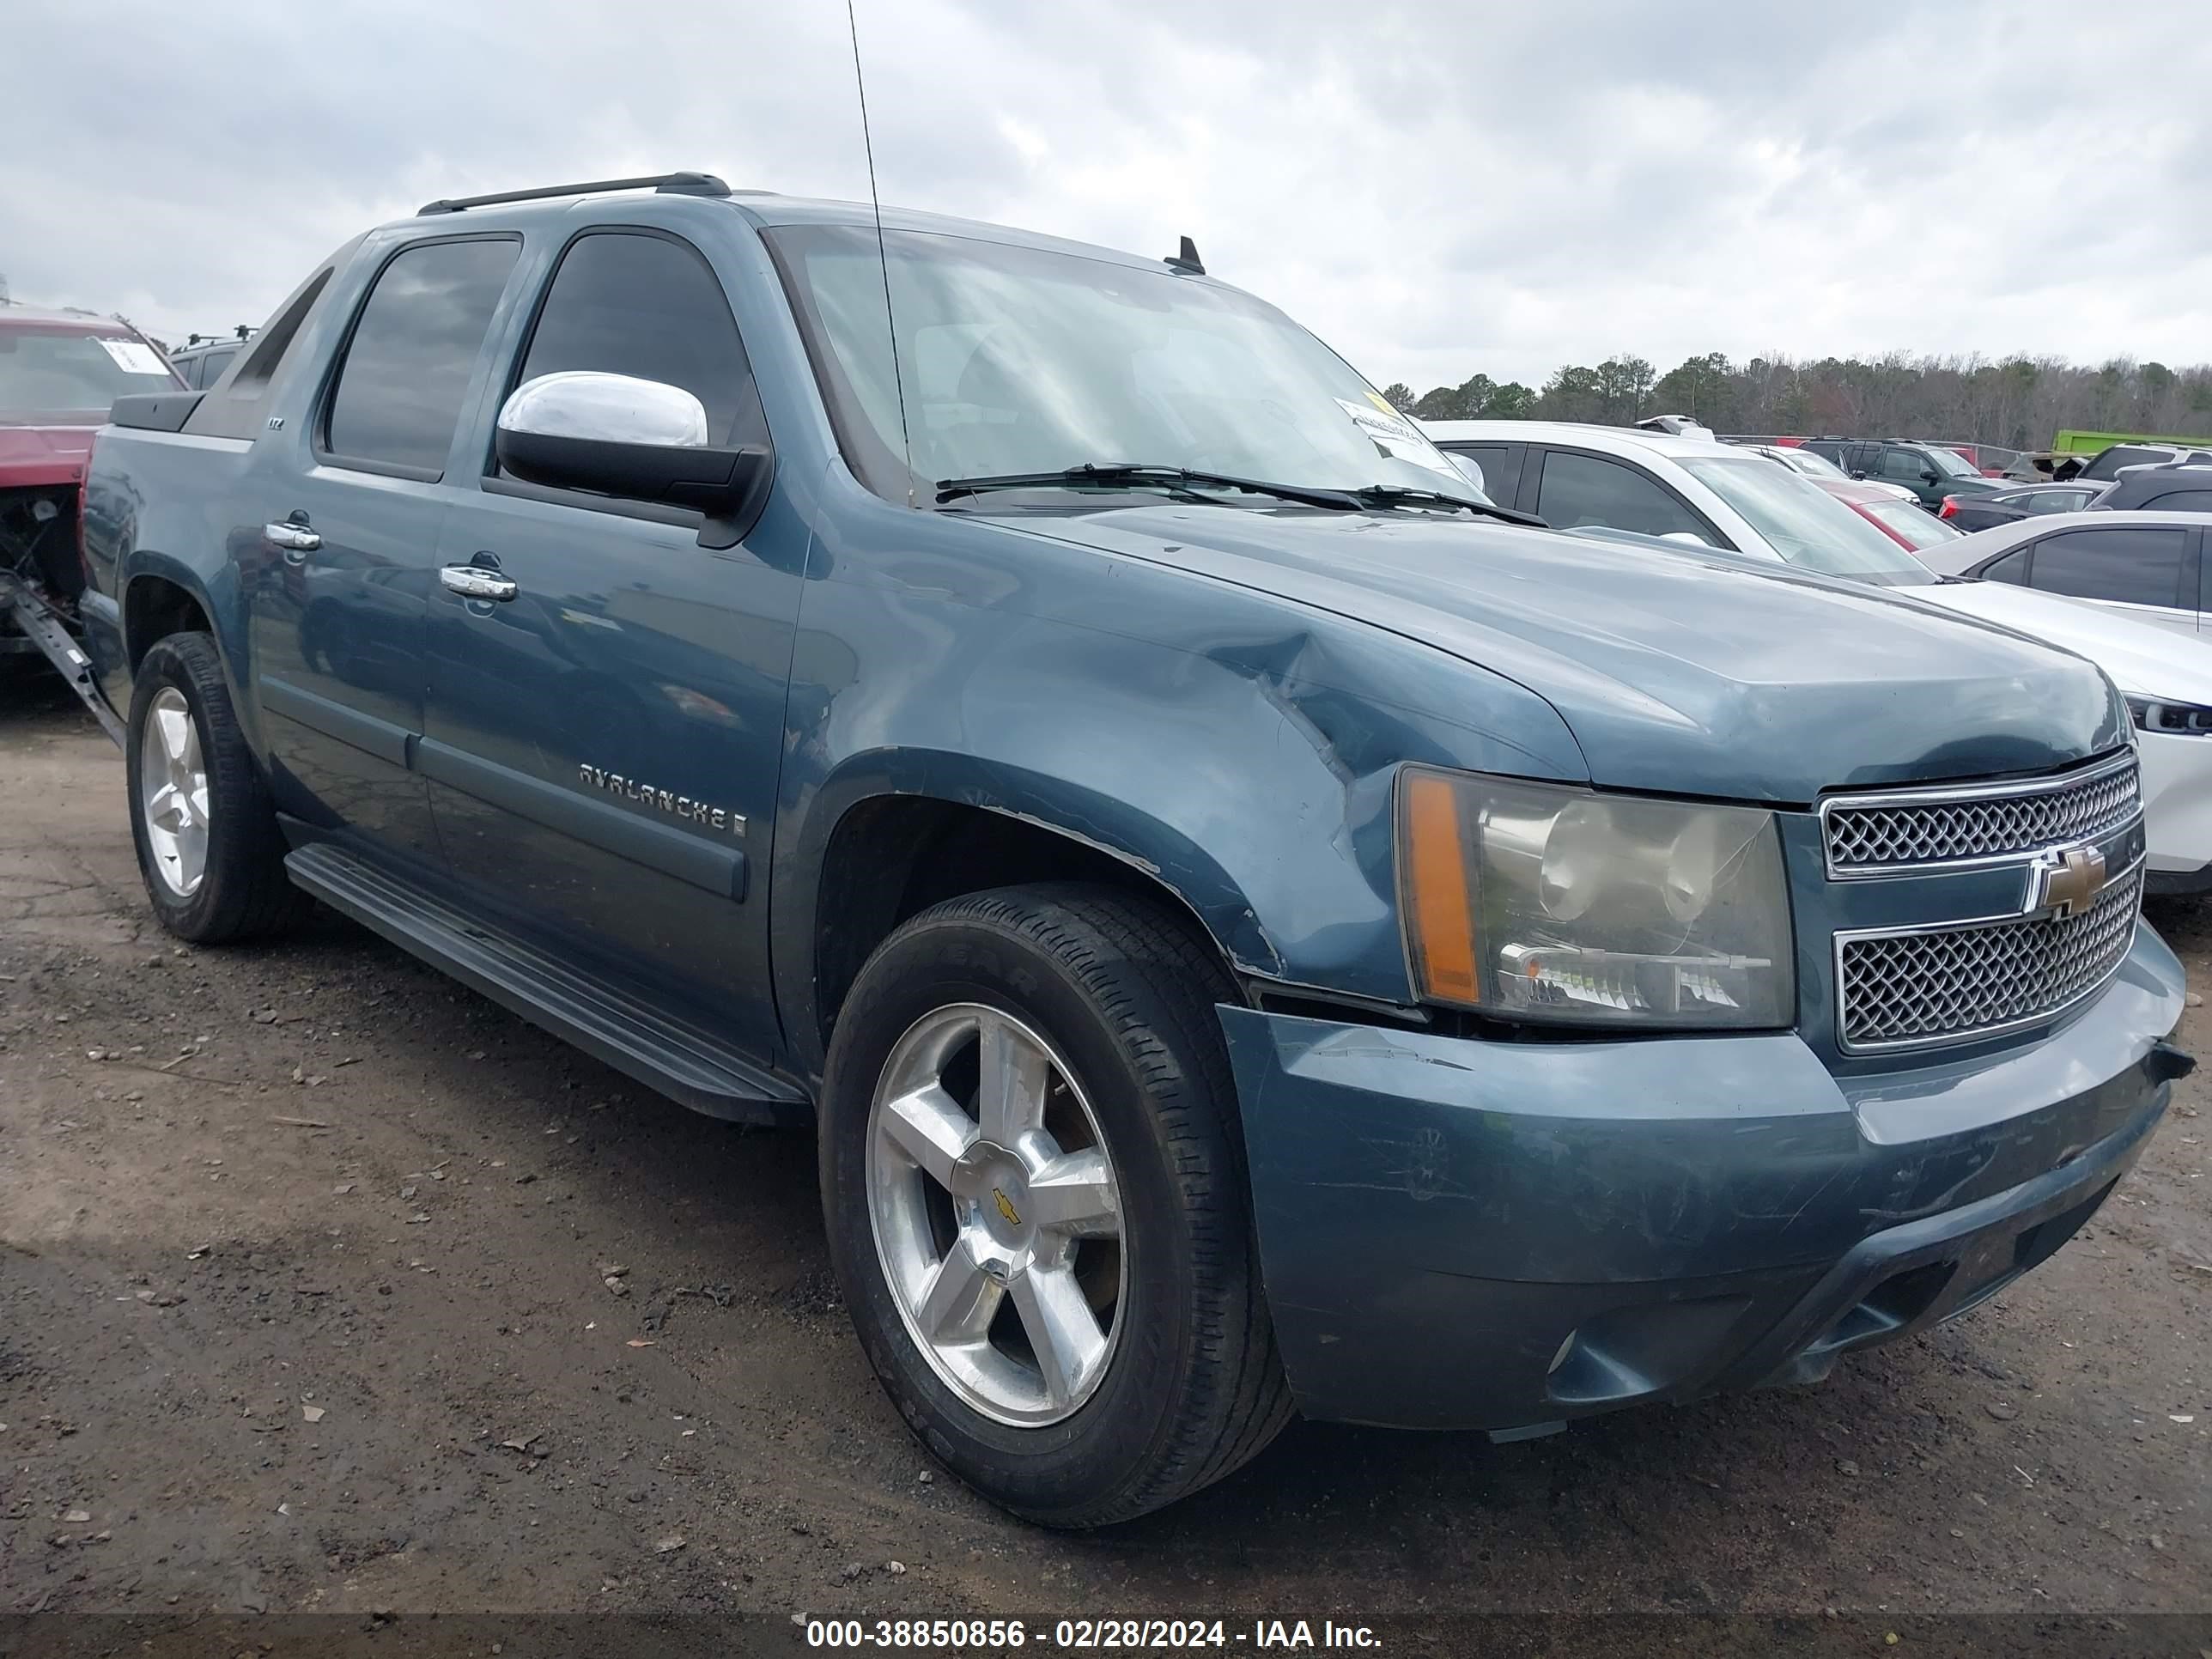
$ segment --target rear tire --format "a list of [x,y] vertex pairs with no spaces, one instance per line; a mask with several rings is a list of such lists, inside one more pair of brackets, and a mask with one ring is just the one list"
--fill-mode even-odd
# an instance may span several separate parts
[[167,635],[150,647],[136,672],[125,748],[132,833],[143,878],[156,917],[167,931],[191,943],[223,944],[278,931],[306,912],[312,902],[289,881],[283,864],[285,847],[264,779],[237,722],[219,653],[208,634],[191,632]]
[[[1266,1446],[1292,1413],[1259,1279],[1233,1085],[1213,1004],[1235,994],[1218,960],[1177,919],[1105,889],[1058,884],[1003,889],[950,900],[906,922],[869,958],[839,1015],[824,1079],[820,1158],[823,1200],[835,1267],[869,1359],[902,1415],[932,1452],[982,1495],[1029,1520],[1070,1528],[1119,1522],[1164,1506],[1227,1474]],[[992,1106],[994,1078],[1019,1076],[1033,1114]]]

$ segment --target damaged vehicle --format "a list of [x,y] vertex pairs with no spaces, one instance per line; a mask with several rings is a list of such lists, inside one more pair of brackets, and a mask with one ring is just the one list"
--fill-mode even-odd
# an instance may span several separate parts
[[2091,663],[1856,582],[1560,534],[1483,499],[1367,380],[1278,311],[1207,274],[1190,242],[1162,261],[933,216],[744,191],[693,173],[440,203],[349,243],[307,277],[212,392],[123,400],[93,450],[85,525],[98,694],[125,714],[131,822],[151,908],[175,936],[210,945],[279,928],[311,895],[678,1102],[732,1121],[813,1127],[829,1249],[866,1357],[928,1450],[985,1495],[1041,1523],[1095,1526],[1167,1505],[1255,1456],[1292,1415],[1528,1437],[1626,1406],[1823,1376],[1841,1356],[1974,1308],[2063,1246],[2140,1157],[2189,1060],[2166,1041],[2185,1001],[2178,961],[2138,916],[2145,835],[2129,708]]
[[41,649],[31,617],[66,633],[73,632],[84,583],[78,550],[79,493],[92,437],[116,397],[179,388],[182,384],[159,350],[129,325],[85,313],[0,304],[0,657],[28,656]]

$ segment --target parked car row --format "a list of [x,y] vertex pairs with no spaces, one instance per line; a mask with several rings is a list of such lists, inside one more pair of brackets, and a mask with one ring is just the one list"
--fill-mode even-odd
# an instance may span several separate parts
[[2138,915],[2144,883],[2212,862],[2189,813],[2212,779],[2180,708],[2212,707],[2197,642],[2016,583],[1938,580],[1877,515],[1921,507],[1694,435],[1506,422],[1420,426],[1283,313],[1207,274],[1189,240],[1164,261],[933,216],[755,192],[693,173],[434,203],[322,261],[212,389],[119,398],[91,455],[82,547],[97,701],[127,715],[127,806],[150,907],[173,934],[210,946],[278,929],[309,894],[678,1101],[737,1121],[814,1125],[830,1253],[866,1358],[929,1451],[996,1503],[1055,1526],[1109,1522],[1170,1504],[1255,1457],[1291,1415],[1534,1437],[1620,1407],[1823,1377],[1840,1356],[1971,1309],[2061,1248],[2133,1166],[2191,1061],[2167,1042],[2185,1002],[2180,964]]
[[1813,439],[1800,446],[1831,461],[1851,477],[1891,483],[1904,489],[1932,512],[1948,496],[1967,497],[1996,492],[2006,487],[2001,482],[1987,477],[1954,449],[1943,446],[1901,440],[1856,441]]

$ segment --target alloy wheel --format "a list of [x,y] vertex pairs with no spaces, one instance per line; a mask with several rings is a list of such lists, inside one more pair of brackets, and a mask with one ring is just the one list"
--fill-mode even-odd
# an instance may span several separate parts
[[182,692],[173,687],[164,687],[149,704],[141,738],[139,779],[139,805],[155,871],[165,885],[179,897],[189,898],[198,890],[205,877],[210,817],[208,778],[197,726]]
[[1095,1115],[1066,1062],[1042,1036],[1008,1013],[966,1002],[938,1008],[915,1024],[890,1049],[874,1092],[866,1145],[870,1217],[880,1264],[907,1330],[939,1377],[973,1409],[1000,1424],[1038,1428],[1066,1419],[1089,1400],[1107,1372],[1118,1335],[1127,1285],[1121,1200],[1114,1166]]

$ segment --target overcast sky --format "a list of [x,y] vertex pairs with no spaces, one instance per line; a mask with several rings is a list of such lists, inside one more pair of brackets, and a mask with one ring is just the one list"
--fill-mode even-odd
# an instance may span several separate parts
[[[2119,8],[1937,2],[1857,7],[1677,0],[857,0],[884,199],[1161,254],[1190,234],[1212,272],[1283,305],[1379,382],[1454,383],[1477,371],[1537,384],[1559,363],[1633,351],[1665,370],[1691,353],[2039,353],[2195,362],[2212,359],[2212,37],[2203,0],[2140,0]],[[167,337],[261,319],[321,255],[356,231],[441,195],[690,167],[787,193],[865,197],[866,182],[843,5],[836,0],[595,4],[579,0],[202,0],[194,4],[7,0],[8,86],[0,111],[0,266],[18,300],[121,311]]]

